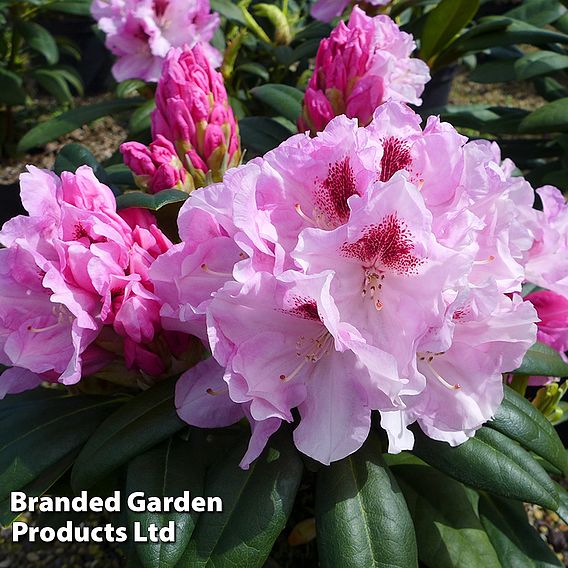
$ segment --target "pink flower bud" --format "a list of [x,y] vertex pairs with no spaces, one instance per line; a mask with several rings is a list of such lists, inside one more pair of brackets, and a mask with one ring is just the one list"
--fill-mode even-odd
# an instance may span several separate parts
[[410,56],[415,47],[412,36],[400,30],[393,20],[383,15],[371,17],[355,6],[347,25],[341,21],[328,38],[321,41],[316,58],[315,70],[308,84],[304,100],[303,111],[298,123],[300,131],[310,130],[312,134],[322,130],[334,116],[344,114],[351,118],[357,118],[363,127],[369,123],[376,108],[388,99],[417,105],[421,104],[420,96],[430,76],[427,64]]

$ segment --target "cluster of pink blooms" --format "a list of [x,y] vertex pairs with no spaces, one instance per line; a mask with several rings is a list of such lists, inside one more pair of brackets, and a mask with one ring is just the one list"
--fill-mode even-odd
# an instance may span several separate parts
[[314,72],[307,86],[303,104],[303,111],[299,121],[299,131],[311,130],[312,134],[322,130],[333,117],[344,114],[350,118],[357,118],[361,126],[366,126],[370,121],[374,111],[379,105],[388,100],[398,101],[416,105],[422,104],[420,97],[430,77],[428,65],[420,59],[410,57],[416,46],[411,35],[401,31],[393,20],[386,16],[369,17],[359,8],[355,6],[347,24],[341,21],[328,38],[322,40],[317,53]]
[[215,71],[207,58],[201,44],[191,48],[172,48],[167,56],[156,92],[156,108],[152,114],[152,134],[154,142],[147,147],[137,142],[129,142],[120,146],[125,162],[134,173],[139,185],[152,193],[172,188],[190,191],[212,181],[220,181],[225,170],[238,164],[241,156],[237,122],[231,109],[221,73]]
[[155,294],[148,272],[155,259],[171,247],[171,243],[156,226],[152,215],[142,210],[127,210],[121,215],[117,214],[115,199],[110,189],[98,181],[89,167],[83,165],[76,173],[64,172],[60,178],[51,172],[30,166],[21,177],[21,199],[30,216],[18,216],[6,223],[0,233],[0,243],[7,248],[0,249],[0,363],[12,367],[4,372],[0,384],[0,395],[25,390],[46,380],[70,385],[106,366],[118,355],[124,359],[128,368],[140,371],[147,375],[158,376],[168,370],[170,354],[183,352],[187,338],[181,334],[163,331],[160,320],[161,301]]
[[380,107],[367,127],[343,116],[335,118],[314,139],[305,134],[295,135],[268,154],[227,172],[222,183],[195,191],[183,207],[178,220],[181,242],[155,261],[149,273],[162,302],[162,323],[165,328],[196,334],[209,344],[213,357],[186,372],[178,383],[176,402],[179,414],[190,424],[206,427],[224,426],[247,416],[253,433],[242,466],[247,467],[282,421],[293,422],[295,408],[301,417],[293,435],[299,450],[326,465],[357,450],[369,434],[372,410],[379,410],[381,425],[388,432],[390,453],[413,447],[413,433],[407,428],[416,421],[428,436],[455,445],[467,440],[495,412],[502,399],[502,373],[516,369],[535,340],[537,315],[533,306],[519,295],[534,237],[533,188],[522,178],[510,178],[511,164],[502,161],[496,144],[467,140],[448,125],[432,116],[422,130],[419,117],[404,104],[391,102]]
[[164,59],[171,47],[180,47],[186,44],[192,46],[200,42],[213,65],[218,66],[221,62],[221,54],[208,43],[211,39],[220,22],[219,15],[210,11],[209,0],[94,0],[91,6],[91,13],[98,23],[99,28],[106,34],[106,47],[119,58],[113,67],[113,74],[116,80],[139,79],[151,82],[158,81]]

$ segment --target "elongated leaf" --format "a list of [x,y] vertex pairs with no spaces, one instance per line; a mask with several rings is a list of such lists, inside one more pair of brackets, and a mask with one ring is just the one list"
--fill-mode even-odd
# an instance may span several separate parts
[[419,558],[422,563],[430,568],[471,568],[475,567],[494,568],[502,568],[495,551],[476,514],[477,493],[426,465],[399,465],[391,469],[403,492],[415,524]]
[[421,38],[421,57],[427,61],[444,49],[451,41],[472,19],[477,11],[479,4],[479,0],[442,0],[437,6],[428,13],[422,33]]
[[247,157],[250,158],[261,155],[276,147],[283,141],[290,137],[293,133],[273,119],[266,117],[246,117],[239,122],[239,127],[242,145],[247,151]]
[[212,11],[217,12],[229,20],[236,22],[243,25],[246,25],[246,21],[243,14],[242,10],[234,3],[229,0],[211,0],[210,3]]
[[509,387],[505,387],[505,394],[503,402],[497,411],[494,419],[486,424],[519,443],[524,447],[542,457],[561,471],[568,471],[568,462],[565,449],[556,431],[548,419],[528,401]]
[[[105,397],[85,396],[77,397],[63,396],[34,401],[19,407],[14,412],[3,414],[0,423],[0,499],[32,482],[43,472],[58,462],[74,450],[80,448],[105,417],[115,408],[118,400]],[[46,443],[47,439],[54,443]]]
[[28,131],[20,141],[18,145],[18,151],[24,152],[30,149],[44,144],[95,120],[104,116],[115,114],[138,107],[142,99],[134,98],[127,99],[115,99],[77,108],[59,115],[54,118],[42,123]]
[[[202,495],[205,472],[202,456],[198,453],[200,448],[189,442],[174,437],[145,453],[134,458],[128,466],[127,479],[127,495],[137,491],[142,491],[148,496],[163,498],[168,497],[182,497],[185,491],[190,491],[190,499]],[[169,522],[173,521],[176,527],[175,542],[171,543],[158,542],[136,543],[137,553],[143,565],[148,568],[167,568],[175,566],[186,548],[194,529],[198,517],[198,513],[168,512],[152,512],[136,513],[129,510],[128,523],[139,522],[142,528],[140,533],[147,534],[149,525],[154,524],[159,528],[168,526]]]
[[363,566],[367,567],[402,566],[409,568],[417,565],[417,549],[413,523],[404,498],[394,478],[381,455],[381,448],[377,435],[371,435],[361,450],[320,470],[318,474],[316,494],[316,515],[317,537],[320,565],[325,568],[339,566],[346,568]]
[[182,202],[186,200],[189,195],[183,191],[172,189],[167,189],[154,194],[148,194],[141,191],[129,191],[117,197],[117,207],[119,210],[131,207],[139,207],[152,210],[157,210],[166,205],[173,203]]
[[265,81],[268,81],[270,76],[268,71],[265,66],[255,62],[249,62],[238,66],[234,71],[241,71],[249,73],[255,75],[259,77]]
[[543,27],[554,22],[559,19],[562,15],[566,13],[566,8],[561,5],[561,3],[555,0],[524,0],[522,4],[507,12],[505,16],[530,23],[535,26]]
[[135,184],[132,172],[125,164],[113,164],[113,165],[106,167],[105,171],[111,184],[122,185],[133,187]]
[[287,85],[270,84],[266,84],[252,89],[251,94],[256,98],[260,100],[275,110],[282,116],[295,123],[297,120],[302,110],[302,104],[304,93],[298,89]]
[[151,115],[155,107],[155,101],[152,99],[147,101],[135,110],[132,114],[129,123],[129,128],[130,132],[136,134],[151,128]]
[[43,89],[56,98],[56,99],[60,104],[72,102],[73,96],[69,88],[69,85],[63,75],[57,71],[52,69],[37,69],[32,74],[33,77]]
[[178,566],[182,568],[190,566],[194,568],[231,567],[243,566],[249,568],[262,567],[272,548],[274,542],[284,527],[291,511],[302,474],[302,462],[292,442],[290,432],[284,431],[269,442],[268,447],[246,472],[237,467],[245,449],[244,445],[237,446],[224,461],[212,469],[205,486],[205,496],[220,496],[223,503],[223,513],[201,514],[191,540]]
[[480,497],[479,506],[479,513],[481,522],[489,537],[498,555],[502,565],[508,568],[555,568],[562,565],[554,554],[541,538],[534,528],[529,523],[522,503],[484,494]]
[[[29,497],[38,497],[44,494],[70,469],[79,450],[73,450],[72,452],[45,470],[35,479],[30,483],[20,489]],[[14,513],[10,510],[11,505],[9,496],[0,501],[0,525],[7,526],[11,524],[21,513]]]
[[484,427],[477,431],[476,436],[456,447],[451,447],[447,443],[434,441],[416,429],[416,442],[413,452],[427,463],[448,475],[472,487],[484,490],[494,494],[510,498],[539,504],[550,509],[556,509],[558,502],[558,495],[547,473],[531,456],[515,442],[497,431]]
[[568,376],[568,364],[564,362],[558,352],[545,344],[537,342],[528,350],[520,367],[514,372],[519,374],[545,376],[550,376],[561,377]]
[[26,46],[40,53],[50,65],[57,63],[59,56],[59,51],[54,38],[44,27],[34,22],[19,20],[17,26],[18,31],[24,40]]
[[16,73],[0,67],[0,103],[12,106],[25,104],[26,100],[26,93],[22,86],[22,80]]
[[184,425],[177,415],[174,403],[174,390],[176,379],[173,378],[162,382],[135,397],[107,418],[96,431],[80,453],[73,468],[71,481],[74,488],[80,490],[89,487],[135,456],[149,449],[181,429]]
[[90,8],[91,0],[61,0],[48,4],[45,9],[52,11],[81,16],[90,17]]
[[565,523],[568,523],[568,491],[562,486],[554,481],[555,489],[557,490],[559,497],[559,504],[556,510],[557,514],[562,518]]
[[64,146],[58,154],[54,166],[54,171],[59,175],[64,171],[75,172],[77,168],[83,165],[87,165],[92,168],[97,178],[103,183],[107,183],[108,177],[104,169],[89,149],[82,145],[77,143],[72,143]]

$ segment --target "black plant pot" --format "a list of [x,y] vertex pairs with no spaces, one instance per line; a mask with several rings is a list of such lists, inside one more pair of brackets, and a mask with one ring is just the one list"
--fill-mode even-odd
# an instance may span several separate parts
[[422,96],[422,109],[433,109],[439,107],[444,106],[448,103],[453,81],[458,69],[458,64],[453,64],[439,70],[433,74],[431,80],[427,83]]

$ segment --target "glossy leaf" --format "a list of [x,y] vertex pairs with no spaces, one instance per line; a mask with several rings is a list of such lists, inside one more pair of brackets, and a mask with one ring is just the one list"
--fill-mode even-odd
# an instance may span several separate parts
[[566,13],[566,8],[561,5],[561,3],[555,0],[524,0],[522,4],[508,11],[505,16],[530,23],[535,26],[543,27],[554,22],[559,19],[562,15]]
[[178,566],[182,568],[223,567],[236,567],[259,568],[263,566],[272,548],[274,542],[284,527],[292,508],[302,475],[302,461],[292,442],[290,432],[286,430],[269,441],[268,446],[261,456],[246,471],[237,467],[247,446],[239,444],[222,462],[211,468],[204,490],[205,496],[220,496],[223,503],[223,513],[201,514],[191,540]]
[[262,101],[276,111],[282,116],[295,123],[302,111],[302,104],[304,93],[298,89],[287,85],[267,84],[252,89],[251,94],[256,98]]
[[16,73],[0,67],[0,103],[2,103],[10,106],[21,105],[25,104],[27,95],[22,85],[22,80]]
[[82,145],[77,143],[72,143],[64,146],[57,155],[53,169],[58,176],[64,171],[75,172],[81,165],[87,165],[92,168],[96,177],[103,183],[108,183],[108,177],[105,170],[89,149]]
[[554,510],[558,502],[558,495],[546,471],[522,448],[515,442],[499,432],[485,427],[478,430],[474,437],[456,447],[452,447],[445,442],[434,441],[416,428],[416,441],[413,452],[427,463],[451,477],[472,487],[505,497],[538,504]]
[[536,342],[527,352],[520,367],[513,372],[526,375],[548,376],[561,377],[568,376],[568,364],[564,362],[562,358],[558,352],[544,343]]
[[429,568],[471,568],[475,567],[494,568],[502,568],[495,551],[476,514],[477,504],[477,493],[426,465],[401,465],[393,467],[392,471],[404,494],[415,525],[418,544],[418,552],[421,563]]
[[381,454],[381,447],[376,435],[371,435],[363,447],[356,453],[319,470],[316,489],[316,526],[320,565],[324,568],[339,566],[344,568],[398,566],[408,568],[417,567],[416,539],[413,523],[403,495]]
[[117,210],[133,207],[139,207],[152,210],[157,210],[166,205],[185,201],[189,195],[188,193],[174,189],[167,189],[154,194],[150,194],[140,191],[129,191],[117,197]]
[[242,146],[247,150],[247,158],[251,158],[257,156],[262,155],[273,149],[293,134],[291,131],[271,118],[265,117],[246,117],[239,122],[239,128]]
[[555,555],[542,539],[537,531],[530,525],[522,503],[484,494],[482,494],[479,501],[479,513],[481,522],[489,537],[497,553],[502,566],[509,568],[554,568],[562,566]]
[[[190,499],[202,495],[205,471],[203,461],[196,446],[179,438],[173,437],[156,447],[134,458],[128,465],[126,489],[127,495],[137,491],[142,491],[148,496],[163,498],[168,497],[182,497],[185,491],[190,491]],[[137,513],[128,511],[128,523],[137,522],[141,523],[141,533],[146,535],[149,525],[154,524],[158,527],[166,527],[172,521],[176,524],[175,541],[171,543],[161,542],[136,543],[137,553],[143,565],[148,568],[167,568],[175,566],[183,553],[192,535],[198,515],[197,513],[172,512],[149,512]]]
[[18,145],[18,151],[23,152],[35,147],[43,145],[55,139],[97,119],[109,115],[115,115],[119,113],[139,106],[141,99],[135,98],[127,99],[115,99],[77,108],[63,113],[45,122],[41,123],[26,133],[20,141]]
[[131,133],[136,134],[151,128],[151,115],[156,106],[154,99],[150,99],[137,108],[132,114],[129,121],[129,129]]
[[54,38],[43,26],[31,21],[23,21],[19,20],[17,25],[17,29],[19,33],[24,40],[26,46],[41,54],[50,65],[57,63],[59,56],[59,51]]
[[30,401],[19,406],[12,412],[3,413],[0,422],[0,499],[4,498],[12,491],[17,490],[32,482],[43,472],[61,460],[71,452],[81,447],[102,421],[116,406],[118,401],[107,397],[89,396],[58,396],[56,397]]
[[556,431],[548,419],[528,401],[509,387],[505,387],[504,399],[497,411],[494,419],[486,424],[519,443],[528,450],[532,451],[546,460],[561,471],[568,471],[568,462],[565,449]]
[[95,432],[84,447],[76,460],[72,473],[72,486],[77,490],[86,489],[137,455],[149,449],[181,429],[184,425],[177,415],[174,403],[174,392],[176,377],[162,382],[134,397],[106,419]]
[[437,6],[428,13],[421,36],[421,56],[425,61],[429,61],[433,57],[443,50],[452,40],[472,19],[477,11],[479,4],[479,0],[442,0]]

